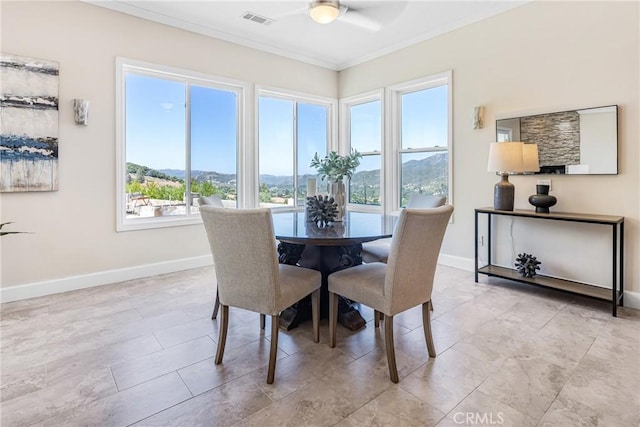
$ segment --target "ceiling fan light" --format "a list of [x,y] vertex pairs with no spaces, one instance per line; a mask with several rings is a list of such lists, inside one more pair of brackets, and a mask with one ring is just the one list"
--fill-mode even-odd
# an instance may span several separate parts
[[326,24],[334,21],[338,16],[340,12],[339,8],[334,2],[326,1],[317,1],[312,3],[309,13],[311,18],[316,22],[322,24]]

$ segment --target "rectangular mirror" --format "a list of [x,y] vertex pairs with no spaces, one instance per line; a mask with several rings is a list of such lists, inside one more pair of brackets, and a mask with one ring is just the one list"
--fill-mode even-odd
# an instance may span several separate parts
[[617,105],[608,106],[504,119],[496,120],[496,141],[518,141],[538,144],[540,169],[541,174],[618,174],[617,143]]

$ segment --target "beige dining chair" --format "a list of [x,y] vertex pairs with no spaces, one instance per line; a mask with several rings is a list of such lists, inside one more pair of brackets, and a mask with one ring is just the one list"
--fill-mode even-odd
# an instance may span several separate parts
[[430,308],[434,277],[439,253],[446,228],[453,209],[450,204],[432,209],[403,209],[400,214],[392,240],[387,264],[377,262],[360,265],[333,273],[328,276],[329,304],[329,340],[331,348],[336,346],[337,308],[339,295],[373,308],[377,326],[378,313],[382,313],[384,317],[385,344],[391,382],[399,382],[395,356],[393,332],[393,319],[395,315],[415,306],[422,304],[423,328],[429,356],[436,356],[431,330]]
[[265,208],[255,209],[228,209],[204,205],[200,209],[212,252],[218,284],[219,301],[221,308],[221,322],[215,364],[222,363],[229,321],[229,306],[236,307],[271,316],[271,344],[267,380],[268,384],[273,384],[278,344],[279,316],[280,312],[310,294],[312,303],[313,342],[319,342],[319,295],[321,283],[321,272],[292,265],[279,264],[275,241],[271,211]]
[[[388,239],[381,239],[365,243],[362,246],[361,254],[363,262],[367,263],[376,262],[382,262],[386,264],[389,254],[391,239],[387,238]],[[411,194],[407,202],[406,208],[419,209],[428,209],[443,206],[446,202],[446,197],[442,196],[421,194]]]
[[[212,206],[224,208],[224,205],[220,197],[215,195],[203,197],[198,198],[198,206]],[[219,297],[218,292],[216,286],[216,295],[212,314],[211,319],[216,319],[219,309]],[[264,323],[261,317],[261,326],[264,330]]]

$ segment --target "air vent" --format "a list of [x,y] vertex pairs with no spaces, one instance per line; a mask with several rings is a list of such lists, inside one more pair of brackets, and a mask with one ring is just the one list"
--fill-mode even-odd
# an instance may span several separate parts
[[267,26],[270,25],[275,22],[275,20],[250,12],[246,11],[242,16],[244,19],[255,22],[259,24]]

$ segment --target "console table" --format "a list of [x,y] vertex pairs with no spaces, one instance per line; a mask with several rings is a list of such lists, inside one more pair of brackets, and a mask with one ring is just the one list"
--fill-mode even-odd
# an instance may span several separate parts
[[[620,216],[600,215],[572,213],[538,213],[534,211],[524,210],[504,211],[491,208],[476,208],[475,213],[475,282],[478,282],[478,274],[484,274],[489,276],[498,277],[529,284],[533,284],[572,292],[596,298],[611,301],[612,307],[612,315],[617,317],[617,305],[623,305],[624,247],[624,217]],[[612,288],[608,289],[579,282],[541,275],[537,275],[532,278],[528,278],[521,275],[514,269],[491,265],[492,243],[491,220],[493,215],[530,218],[544,220],[549,220],[598,224],[611,227],[612,249]],[[478,219],[480,214],[486,214],[488,218],[487,225],[487,246],[488,256],[487,265],[479,267],[478,235],[479,237]]]

